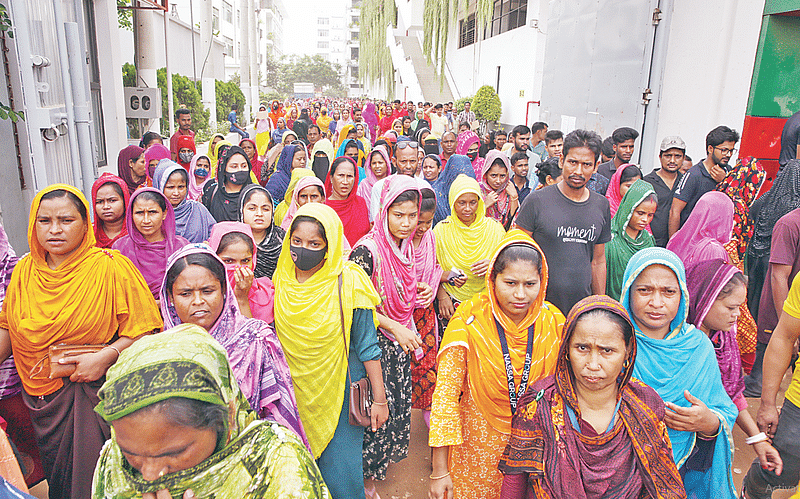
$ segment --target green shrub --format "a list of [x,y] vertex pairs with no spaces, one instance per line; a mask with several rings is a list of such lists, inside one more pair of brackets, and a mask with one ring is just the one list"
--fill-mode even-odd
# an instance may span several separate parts
[[500,119],[502,112],[502,106],[499,97],[492,86],[487,85],[480,87],[475,96],[471,102],[471,109],[479,120],[484,123],[490,122],[494,122]]
[[234,104],[237,108],[237,116],[239,120],[239,125],[243,127],[246,125],[248,117],[244,116],[245,97],[238,85],[238,78],[234,77],[228,82],[224,82],[216,80],[215,85],[217,116],[218,122],[225,121]]
[[[473,96],[467,96],[459,99],[455,101],[454,106],[454,113],[459,113],[463,111],[464,109],[465,102],[469,101],[471,102],[473,101],[475,97]],[[474,109],[474,104],[473,107]]]
[[[200,90],[195,88],[194,84],[190,78],[177,74],[172,74],[173,98],[173,104],[174,110],[185,108],[190,110],[192,114],[192,129],[197,130],[208,128],[210,112],[202,105],[202,96]],[[169,120],[174,120],[174,116],[169,116],[167,94],[166,69],[162,68],[157,70],[157,77],[158,85],[161,90],[162,104],[162,116],[160,129],[162,136],[169,136]]]

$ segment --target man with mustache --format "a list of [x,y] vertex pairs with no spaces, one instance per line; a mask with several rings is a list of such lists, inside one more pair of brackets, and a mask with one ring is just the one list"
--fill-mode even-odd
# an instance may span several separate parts
[[560,160],[563,179],[556,184],[531,192],[522,204],[516,219],[516,227],[532,236],[544,253],[551,272],[545,299],[563,311],[569,311],[575,303],[591,294],[605,294],[606,273],[605,244],[611,240],[609,202],[605,197],[590,190],[587,185],[597,170],[597,160],[600,154],[602,140],[595,132],[579,129],[568,134],[563,140],[563,154]]
[[668,222],[673,196],[682,176],[680,169],[685,157],[686,143],[678,136],[671,136],[663,138],[659,155],[661,167],[642,178],[652,185],[659,200],[654,217],[650,224],[651,230],[657,246],[665,247],[669,239]]

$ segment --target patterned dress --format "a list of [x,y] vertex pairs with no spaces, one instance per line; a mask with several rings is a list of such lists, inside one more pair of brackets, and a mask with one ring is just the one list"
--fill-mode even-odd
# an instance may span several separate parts
[[417,308],[414,312],[414,319],[417,330],[422,340],[423,357],[417,361],[415,356],[411,356],[412,396],[412,409],[430,410],[437,376],[436,371],[436,358],[438,354],[439,336],[436,312],[432,303],[426,309]]

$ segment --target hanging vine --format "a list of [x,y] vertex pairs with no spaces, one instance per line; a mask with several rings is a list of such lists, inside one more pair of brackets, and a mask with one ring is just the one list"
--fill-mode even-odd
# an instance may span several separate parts
[[[425,0],[423,15],[423,51],[426,56],[428,63],[433,65],[435,70],[444,81],[444,70],[446,63],[447,43],[451,25],[451,21],[458,21],[459,10],[458,5],[459,0]],[[494,0],[475,0],[475,35],[476,41],[480,39],[486,26],[491,19]],[[463,0],[462,12],[469,13],[472,0]]]
[[386,42],[386,33],[388,26],[396,26],[397,12],[393,0],[363,0],[361,7],[360,18],[359,51],[359,77],[361,81],[383,86],[391,93],[394,87],[394,68],[390,50]]

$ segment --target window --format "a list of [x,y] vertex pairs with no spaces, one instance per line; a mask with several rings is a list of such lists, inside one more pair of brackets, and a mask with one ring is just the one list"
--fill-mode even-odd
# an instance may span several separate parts
[[232,5],[226,2],[223,2],[223,20],[228,23],[233,23],[233,9]]
[[359,48],[357,47],[351,47],[351,51],[350,49],[351,55],[351,60],[357,60],[359,57]]
[[327,41],[318,41],[317,44],[317,48],[320,49],[328,49],[329,47],[329,42]]
[[475,15],[471,14],[466,19],[462,19],[459,23],[459,43],[458,48],[462,48],[475,43]]
[[329,23],[329,18],[318,18],[317,21],[318,21],[318,25],[328,25]]
[[353,25],[358,25],[359,23],[359,16],[355,16],[355,15],[351,17],[351,21]]
[[232,39],[228,37],[224,37],[224,45],[225,47],[224,52],[227,56],[232,57],[234,57],[233,48],[233,41]]
[[487,26],[485,37],[494,36],[525,25],[527,14],[527,0],[494,0],[493,15],[489,26]]
[[318,30],[318,36],[321,37],[328,37],[329,35],[329,30],[325,29],[322,29]]
[[359,37],[359,33],[358,31],[354,31],[352,32],[351,33],[351,41],[358,41]]
[[358,79],[359,75],[359,70],[358,66],[350,66],[350,70],[352,78],[357,79]]
[[219,29],[219,9],[217,8],[212,8],[212,30],[214,31],[218,31]]

